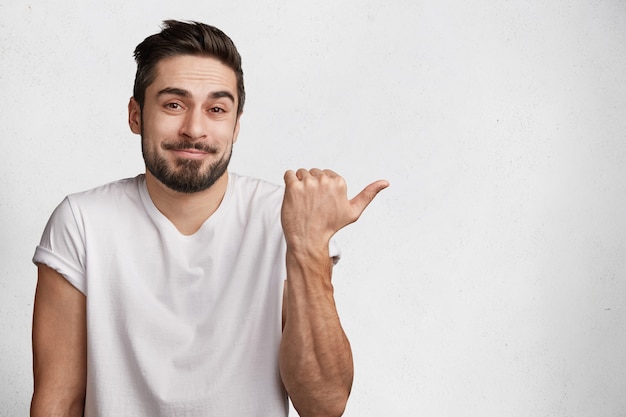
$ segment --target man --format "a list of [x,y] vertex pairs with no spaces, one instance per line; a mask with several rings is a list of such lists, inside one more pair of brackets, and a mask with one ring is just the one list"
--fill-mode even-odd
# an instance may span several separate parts
[[240,57],[232,41],[216,28],[196,22],[165,21],[163,31],[147,38],[134,50],[138,67],[133,94],[128,107],[130,129],[141,136],[146,173],[67,197],[54,211],[33,259],[39,269],[33,321],[34,391],[31,416],[277,416],[288,414],[287,394],[301,416],[341,416],[351,388],[353,370],[350,346],[336,313],[331,282],[332,264],[337,255],[329,242],[337,230],[356,220],[378,192],[388,185],[386,181],[374,182],[349,201],[343,179],[331,171],[315,169],[286,172],[284,188],[228,172],[227,168],[238,133],[245,97]]

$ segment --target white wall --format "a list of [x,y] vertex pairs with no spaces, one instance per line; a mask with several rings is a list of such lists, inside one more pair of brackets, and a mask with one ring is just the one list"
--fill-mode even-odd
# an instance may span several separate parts
[[49,214],[65,195],[142,171],[138,138],[126,126],[126,109],[134,74],[132,48],[167,18],[195,19],[219,26],[235,40],[243,56],[248,100],[232,170],[280,182],[285,169],[301,167],[330,167],[345,175],[353,194],[372,180],[385,177],[393,184],[368,209],[360,221],[338,235],[345,254],[335,277],[338,305],[355,353],[356,377],[346,416],[626,416],[626,116],[626,4],[620,0],[440,1],[248,1],[108,2],[68,0],[58,4],[39,0],[24,2],[1,0],[0,5],[1,160],[0,165],[0,416],[26,415],[31,392],[30,325],[36,268],[29,262]]

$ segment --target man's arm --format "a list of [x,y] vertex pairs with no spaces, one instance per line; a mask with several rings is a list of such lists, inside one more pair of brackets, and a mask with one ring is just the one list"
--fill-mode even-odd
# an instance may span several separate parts
[[285,320],[279,358],[281,377],[295,408],[302,417],[329,417],[342,415],[350,392],[353,378],[353,360],[349,342],[342,328],[336,309],[331,281],[332,265],[328,249],[330,238],[340,229],[358,219],[365,208],[381,190],[388,186],[387,181],[378,181],[369,185],[352,200],[348,200],[346,185],[343,179],[332,171],[315,169],[308,171],[301,169],[296,172],[288,171],[285,175],[285,196],[282,209],[282,222],[287,244],[286,266],[287,274],[285,305]]
[[64,417],[83,416],[86,384],[86,297],[57,272],[45,265],[38,264],[38,280],[35,298],[33,321],[33,358],[34,392],[31,405],[31,417]]

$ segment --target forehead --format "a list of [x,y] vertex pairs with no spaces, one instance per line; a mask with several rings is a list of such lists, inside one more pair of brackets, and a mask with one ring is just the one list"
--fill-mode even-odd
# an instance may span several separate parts
[[147,89],[146,93],[155,93],[165,88],[181,88],[189,91],[194,95],[204,95],[213,91],[229,91],[235,98],[237,90],[237,82],[235,72],[229,67],[225,65],[215,58],[189,55],[181,55],[164,59],[159,62],[156,67],[156,76],[154,80]]

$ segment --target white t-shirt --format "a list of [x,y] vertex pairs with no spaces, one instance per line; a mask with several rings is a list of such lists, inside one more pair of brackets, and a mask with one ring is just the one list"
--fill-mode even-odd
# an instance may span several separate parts
[[154,205],[147,191],[144,176],[119,181],[85,192],[68,196],[54,211],[32,260],[51,266],[87,297],[88,373],[85,416],[170,417],[287,416],[288,410],[287,397],[279,375],[278,356],[280,342],[283,283],[286,278],[284,238],[280,221],[283,187],[231,173],[224,199],[216,212],[191,236],[182,235]]

